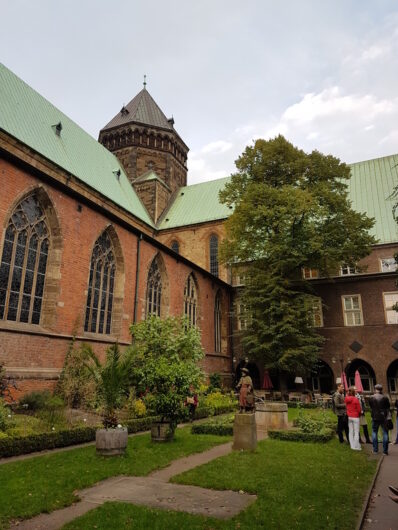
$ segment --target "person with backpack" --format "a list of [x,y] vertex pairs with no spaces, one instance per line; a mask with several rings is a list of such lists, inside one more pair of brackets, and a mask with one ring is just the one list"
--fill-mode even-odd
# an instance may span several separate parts
[[348,443],[349,441],[349,436],[348,423],[346,411],[346,406],[344,400],[344,388],[342,384],[339,384],[335,393],[332,399],[332,408],[337,417],[337,432],[339,439],[340,443],[344,443],[343,432],[344,430],[346,437]]

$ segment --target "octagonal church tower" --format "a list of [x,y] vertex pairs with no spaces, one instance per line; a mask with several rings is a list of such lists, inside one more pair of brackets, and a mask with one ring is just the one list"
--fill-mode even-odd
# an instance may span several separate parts
[[187,155],[189,150],[175,129],[173,118],[168,119],[149,93],[144,82],[144,87],[128,104],[124,106],[100,132],[99,137],[99,142],[116,155],[122,164],[132,184],[155,222],[160,216],[166,207],[173,192],[187,184]]

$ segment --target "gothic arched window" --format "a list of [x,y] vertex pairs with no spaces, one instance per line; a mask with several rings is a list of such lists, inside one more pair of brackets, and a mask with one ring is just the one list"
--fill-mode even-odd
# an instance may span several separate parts
[[173,240],[171,243],[171,248],[175,253],[179,254],[179,244],[177,240]]
[[21,201],[15,209],[9,221],[6,231],[0,269],[0,319],[35,324],[39,324],[43,299],[44,286],[49,248],[49,231],[45,214],[35,195],[31,195]]
[[109,235],[106,230],[96,241],[92,255],[90,267],[89,284],[87,298],[85,322],[84,330],[89,332],[110,334],[112,325],[112,314],[114,290],[116,268],[114,251]]
[[220,292],[217,292],[215,299],[214,312],[214,328],[215,350],[216,354],[221,352],[221,299]]
[[219,270],[218,263],[218,236],[213,234],[210,238],[210,271],[213,275],[218,277]]
[[194,279],[193,274],[190,274],[187,279],[186,284],[184,290],[184,314],[188,318],[190,326],[196,326],[197,320],[197,293]]
[[160,317],[161,309],[162,283],[161,275],[157,261],[157,259],[154,259],[149,270],[148,276],[147,287],[147,293],[146,316],[155,315]]

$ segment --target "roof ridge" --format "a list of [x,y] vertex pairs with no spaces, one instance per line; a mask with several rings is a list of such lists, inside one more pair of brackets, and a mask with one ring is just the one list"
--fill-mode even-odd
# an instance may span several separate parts
[[352,166],[354,165],[361,164],[369,162],[375,161],[398,156],[398,153],[393,153],[393,154],[381,156],[380,157],[372,158],[355,162],[347,163],[348,166]]

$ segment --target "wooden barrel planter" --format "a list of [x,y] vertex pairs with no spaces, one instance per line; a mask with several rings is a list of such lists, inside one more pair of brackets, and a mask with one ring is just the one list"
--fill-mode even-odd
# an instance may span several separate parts
[[166,442],[172,440],[174,437],[174,431],[172,430],[170,422],[154,422],[151,427],[151,438],[153,442]]
[[96,432],[96,446],[97,454],[104,456],[108,456],[123,455],[126,449],[128,440],[128,433],[127,428],[118,428],[114,429],[98,429]]

